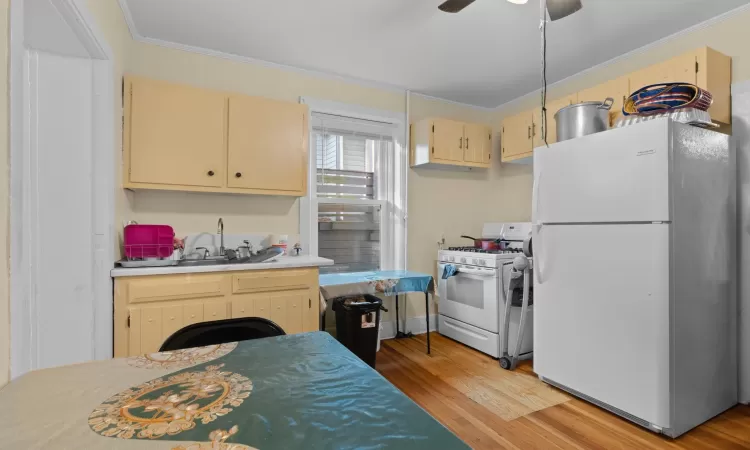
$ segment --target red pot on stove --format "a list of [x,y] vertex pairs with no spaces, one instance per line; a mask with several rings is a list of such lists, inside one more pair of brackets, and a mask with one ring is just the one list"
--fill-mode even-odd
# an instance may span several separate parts
[[480,248],[484,250],[491,251],[502,250],[504,246],[502,241],[498,239],[479,239],[464,235],[461,235],[462,238],[470,239],[474,241],[474,247],[479,249]]

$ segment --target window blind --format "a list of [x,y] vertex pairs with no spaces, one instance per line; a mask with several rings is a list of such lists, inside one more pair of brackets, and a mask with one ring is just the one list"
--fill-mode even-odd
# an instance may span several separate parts
[[[396,127],[390,124],[325,114],[312,113],[313,144],[317,165],[317,198],[359,200],[384,200],[384,186],[379,186],[378,170],[385,155],[392,152]],[[327,202],[318,204],[318,255],[334,260],[334,265],[322,268],[323,272],[342,272],[379,270],[381,258],[381,207],[377,205]]]

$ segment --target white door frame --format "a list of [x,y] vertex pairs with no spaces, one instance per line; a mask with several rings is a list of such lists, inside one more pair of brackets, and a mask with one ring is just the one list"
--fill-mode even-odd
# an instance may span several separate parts
[[[93,247],[95,252],[93,321],[91,360],[112,358],[113,326],[112,282],[109,273],[113,265],[115,248],[114,223],[114,193],[116,176],[114,156],[116,143],[114,109],[114,81],[113,53],[88,10],[84,0],[52,0],[53,4],[89,54],[93,65],[92,146],[93,168]],[[11,379],[39,367],[34,311],[45,306],[36,304],[34,288],[41,280],[36,279],[33,259],[28,256],[35,238],[26,205],[34,191],[27,175],[30,169],[27,106],[29,101],[25,93],[24,69],[26,49],[24,42],[24,0],[10,0],[10,241],[10,305]],[[61,336],[68,325],[60,323]]]

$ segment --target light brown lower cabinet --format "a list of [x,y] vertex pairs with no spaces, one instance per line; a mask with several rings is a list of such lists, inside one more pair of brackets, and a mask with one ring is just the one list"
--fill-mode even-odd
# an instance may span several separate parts
[[166,339],[179,329],[192,324],[237,317],[260,317],[269,319],[281,326],[287,334],[293,334],[319,330],[319,292],[317,268],[304,269],[283,269],[256,271],[230,272],[219,274],[183,274],[116,278],[115,283],[114,308],[115,313],[114,334],[114,357],[122,357],[157,352]]

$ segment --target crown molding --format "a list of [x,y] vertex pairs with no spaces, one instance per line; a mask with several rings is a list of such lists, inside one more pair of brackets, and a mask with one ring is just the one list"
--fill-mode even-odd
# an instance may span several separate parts
[[[405,95],[410,89],[406,87],[328,72],[291,66],[258,59],[195,46],[181,44],[169,41],[144,36],[138,31],[128,5],[128,0],[118,0],[131,36],[134,41],[162,47],[224,59],[236,62],[255,65],[282,70],[319,78],[343,82],[363,87],[388,91]],[[492,112],[495,108],[484,107],[432,96],[426,94],[410,91],[412,95],[419,96],[426,99],[435,100],[471,109],[487,112]]]
[[134,21],[130,10],[126,0],[118,0],[118,3],[122,12],[128,28],[130,32],[131,36],[134,40],[140,38],[141,36],[136,26]]
[[[672,41],[730,19],[735,15],[746,11],[750,11],[750,4],[746,4],[679,31],[660,39],[591,67],[572,75],[550,84],[546,87],[549,89],[580,77],[611,65],[648,52],[656,48]],[[540,88],[497,106],[494,110],[498,112],[507,108],[511,108],[515,105],[524,103],[530,97],[539,95],[541,88]]]
[[[459,102],[414,91],[407,87],[358,78],[325,71],[301,68],[195,46],[186,45],[164,40],[142,36],[138,30],[129,8],[127,0],[118,0],[129,30],[134,41],[202,55],[230,60],[236,62],[283,70],[319,78],[343,82],[368,88],[377,89],[404,94],[408,91],[414,96],[442,102],[483,112],[498,112],[515,105],[523,103],[533,96],[540,94],[538,89],[501,104],[493,108]],[[577,78],[622,61],[647,52],[672,41],[730,19],[737,14],[750,10],[750,4],[746,4],[674,33],[670,35],[576,73],[553,83],[548,84],[548,89],[561,85]]]
[[482,112],[492,112],[496,111],[497,107],[486,107],[478,105],[469,104],[429,95],[413,91],[410,91],[411,96],[420,97],[427,100],[439,101],[441,102],[479,111]]

